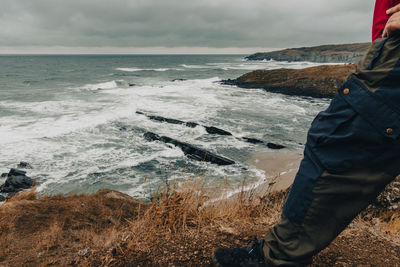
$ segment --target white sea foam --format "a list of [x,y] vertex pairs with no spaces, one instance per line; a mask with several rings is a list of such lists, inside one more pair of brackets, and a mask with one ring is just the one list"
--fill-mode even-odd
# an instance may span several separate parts
[[87,84],[79,88],[83,89],[92,90],[110,89],[117,88],[118,86],[117,81],[114,80],[112,81],[105,82],[93,84]]
[[[262,90],[250,90],[219,84],[220,77],[201,79],[190,79],[177,82],[154,80],[145,76],[145,82],[136,76],[139,85],[131,88],[127,85],[133,80],[121,80],[101,81],[74,88],[61,88],[61,93],[50,100],[37,100],[29,102],[9,101],[0,101],[0,107],[7,111],[0,121],[0,150],[8,153],[0,153],[1,171],[5,172],[17,162],[24,160],[28,161],[36,167],[29,173],[39,178],[41,192],[68,192],[77,188],[94,188],[96,184],[111,186],[135,196],[144,196],[156,181],[151,179],[145,182],[136,170],[129,171],[130,167],[150,161],[156,161],[155,165],[166,166],[172,161],[184,161],[202,170],[209,170],[214,177],[233,177],[237,179],[248,174],[241,169],[246,166],[244,158],[234,159],[235,155],[264,148],[241,141],[235,137],[253,137],[266,141],[277,141],[271,138],[280,134],[276,129],[288,132],[302,128],[325,102],[321,99],[312,104],[306,99],[268,93]],[[150,131],[190,143],[235,160],[237,164],[223,168],[209,163],[187,160],[179,148],[159,142],[146,142],[143,137],[145,131]],[[285,65],[277,62],[244,62],[240,60],[228,63],[212,63],[201,65],[182,65],[177,68],[117,68],[121,71],[160,71],[190,69],[204,69],[249,70],[261,68],[275,68]],[[207,134],[203,127],[190,128],[183,125],[175,125],[153,121],[142,115],[136,114],[137,110],[150,114],[219,127],[235,135],[226,137]],[[92,173],[108,173],[106,178],[101,176],[93,178]],[[285,66],[304,67],[310,65],[298,63]],[[250,172],[261,179],[262,174],[250,169]],[[119,130],[118,124],[126,126],[127,130]],[[126,173],[118,174],[119,168],[126,169]]]
[[179,65],[181,66],[188,69],[201,69],[210,68],[209,66],[205,65],[192,65],[183,64]]
[[[33,116],[10,116],[3,118],[0,127],[0,144],[11,143],[34,138],[52,137],[76,131],[80,129],[91,128],[110,121],[134,115],[136,110],[142,110],[154,114],[181,119],[195,118],[201,120],[208,116],[212,116],[214,110],[221,105],[214,90],[208,90],[219,86],[214,82],[219,80],[218,76],[210,79],[190,80],[179,83],[168,82],[153,86],[139,86],[132,90],[120,89],[99,91],[104,93],[96,96],[93,101],[73,100],[34,102],[0,102],[0,106],[20,111]],[[87,88],[94,88],[101,85],[111,88],[116,85],[115,81],[83,86]],[[39,118],[33,113],[42,114]],[[109,94],[114,95],[110,100]]]

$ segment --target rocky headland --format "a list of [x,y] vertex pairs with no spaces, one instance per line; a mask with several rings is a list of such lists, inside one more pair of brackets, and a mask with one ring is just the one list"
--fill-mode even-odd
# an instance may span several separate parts
[[286,69],[262,70],[257,70],[243,75],[236,79],[230,79],[222,81],[224,84],[235,85],[244,88],[262,88],[269,92],[280,93],[290,95],[307,96],[319,98],[332,98],[345,81],[349,75],[355,71],[355,64],[343,64],[341,65],[328,65],[313,67],[302,69]]
[[245,58],[251,60],[265,60],[288,61],[306,61],[322,63],[355,63],[361,59],[371,43],[356,43],[354,44],[328,45],[324,45],[312,47],[293,48],[282,50],[277,51],[256,53]]

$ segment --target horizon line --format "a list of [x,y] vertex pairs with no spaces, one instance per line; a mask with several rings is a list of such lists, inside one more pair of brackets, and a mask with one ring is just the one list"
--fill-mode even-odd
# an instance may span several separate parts
[[89,47],[81,46],[77,47],[57,46],[26,46],[22,47],[0,46],[0,55],[225,55],[241,55],[250,54],[258,52],[267,52],[277,50],[282,48],[249,47],[226,47],[222,48],[210,47],[109,47]]

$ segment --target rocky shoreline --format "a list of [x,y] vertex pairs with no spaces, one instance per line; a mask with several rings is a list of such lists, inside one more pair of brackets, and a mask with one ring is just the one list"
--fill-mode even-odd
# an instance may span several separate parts
[[223,80],[222,84],[233,85],[243,88],[260,88],[269,92],[286,94],[289,95],[306,96],[318,98],[333,98],[338,90],[346,80],[348,76],[355,71],[355,64],[343,64],[341,65],[328,65],[313,67],[302,69],[285,69],[263,70],[257,70],[243,75],[236,79]]
[[322,63],[354,63],[359,61],[363,56],[370,45],[370,43],[357,43],[353,44],[329,45],[324,45],[311,47],[293,48],[282,50],[277,51],[256,53],[245,58],[251,60],[265,60],[288,61],[306,61]]
[[28,189],[32,187],[36,184],[35,180],[30,177],[26,175],[26,171],[20,169],[30,169],[33,167],[29,163],[25,162],[20,162],[17,166],[17,168],[11,168],[8,173],[2,173],[1,178],[6,178],[4,184],[0,185],[0,202],[2,202],[9,198],[13,197],[13,196],[22,191]]

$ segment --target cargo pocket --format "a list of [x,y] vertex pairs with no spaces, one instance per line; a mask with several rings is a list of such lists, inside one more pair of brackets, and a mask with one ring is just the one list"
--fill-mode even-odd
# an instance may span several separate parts
[[372,125],[361,117],[342,97],[338,95],[332,100],[331,104],[327,110],[319,113],[313,122],[308,134],[308,139],[307,144],[324,168],[331,173],[335,173],[347,171],[353,168],[362,168],[371,164],[376,161],[390,143],[390,140],[383,135]]

